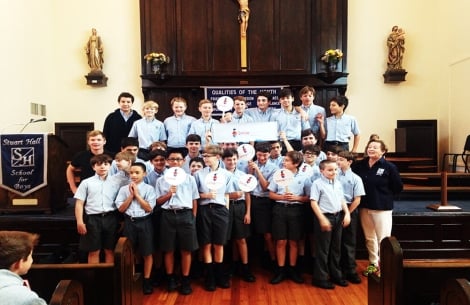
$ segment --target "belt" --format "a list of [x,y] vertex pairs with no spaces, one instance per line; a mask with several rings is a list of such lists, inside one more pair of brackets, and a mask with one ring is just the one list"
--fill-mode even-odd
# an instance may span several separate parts
[[230,203],[233,204],[240,204],[245,203],[245,200],[243,199],[239,200],[230,200]]
[[305,205],[301,203],[288,203],[276,202],[275,204],[282,207],[301,207]]
[[183,208],[179,209],[161,209],[165,212],[173,213],[175,214],[182,213],[190,211],[192,211],[192,209],[188,208]]
[[341,211],[338,211],[334,213],[323,213],[323,215],[328,216],[337,216],[343,212],[343,210],[339,210]]
[[110,211],[99,213],[87,215],[90,216],[95,216],[104,217],[106,216],[115,214],[116,211],[112,210],[114,211]]
[[333,145],[345,145],[350,143],[348,142],[332,141],[331,141],[325,141],[326,144]]
[[138,222],[144,220],[148,218],[151,218],[149,217],[153,214],[149,214],[145,216],[140,217],[136,217],[130,216],[126,214],[126,218],[130,220],[132,222]]
[[225,207],[225,205],[216,203],[207,203],[209,204],[200,205],[200,207],[204,207],[213,208]]
[[266,196],[266,197],[259,196],[255,195],[251,195],[252,198],[261,199],[263,199],[270,198]]

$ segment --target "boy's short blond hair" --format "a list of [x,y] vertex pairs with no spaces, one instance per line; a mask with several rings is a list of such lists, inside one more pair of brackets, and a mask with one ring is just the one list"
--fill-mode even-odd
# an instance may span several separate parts
[[179,102],[184,103],[187,108],[187,101],[182,97],[175,97],[173,98],[172,98],[170,102],[170,103],[172,107],[174,103]]
[[100,136],[101,135],[105,140],[105,137],[102,131],[98,130],[92,130],[87,133],[87,141],[92,137]]
[[310,86],[305,86],[300,90],[299,95],[301,97],[305,94],[312,93],[313,96],[317,95],[316,94],[316,92],[314,88]]
[[154,108],[157,112],[159,108],[159,104],[156,102],[152,100],[151,100],[144,102],[144,103],[142,107],[142,111],[143,110],[146,108]]
[[204,153],[215,155],[222,156],[223,150],[219,145],[207,145],[204,150]]
[[167,150],[167,144],[166,146],[165,142],[161,141],[157,141],[153,142],[149,147],[150,152],[151,151],[155,149]]
[[126,151],[121,151],[116,154],[114,159],[117,161],[126,160],[130,162],[130,163],[134,163],[136,160],[136,156],[130,152]]
[[246,103],[246,98],[243,96],[238,95],[240,96],[236,96],[232,99],[235,101],[242,101]]
[[199,106],[199,107],[203,105],[204,104],[211,104],[211,105],[213,104],[212,101],[211,101],[208,99],[202,99],[201,101],[200,99]]

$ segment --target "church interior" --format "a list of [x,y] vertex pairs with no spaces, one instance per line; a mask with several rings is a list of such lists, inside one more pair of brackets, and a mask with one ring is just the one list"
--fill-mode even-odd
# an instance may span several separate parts
[[[0,230],[23,230],[41,234],[29,280],[48,300],[59,280],[76,279],[84,290],[73,292],[75,304],[158,304],[165,305],[210,303],[219,304],[371,304],[470,304],[470,176],[468,160],[470,147],[464,147],[470,132],[468,120],[466,69],[470,68],[469,3],[465,1],[441,2],[396,0],[392,2],[357,0],[224,0],[54,1],[2,0],[0,14],[6,46],[1,49],[4,116],[0,123],[0,135],[45,133],[47,185],[24,196],[0,187]],[[170,100],[176,96],[184,97],[188,103],[187,114],[199,118],[198,103],[207,96],[207,91],[271,87],[291,87],[297,101],[301,87],[312,86],[316,91],[314,103],[327,109],[332,96],[345,95],[350,100],[346,112],[358,120],[361,136],[357,152],[360,158],[371,134],[378,134],[388,147],[386,158],[397,165],[405,190],[395,197],[392,236],[383,244],[382,263],[387,264],[380,276],[362,277],[362,284],[325,291],[312,287],[308,281],[301,287],[288,281],[277,286],[268,284],[270,275],[262,267],[261,259],[254,268],[257,282],[252,284],[233,278],[231,289],[208,293],[197,283],[191,296],[182,296],[157,286],[152,295],[141,295],[142,280],[135,269],[136,254],[127,240],[120,240],[114,253],[115,263],[76,264],[78,237],[70,190],[65,177],[66,169],[75,152],[86,149],[86,131],[102,129],[107,115],[118,108],[117,97],[122,92],[131,92],[135,98],[132,108],[139,113],[145,100],[156,100],[160,107],[155,117],[161,121],[172,115]],[[357,245],[358,268],[367,268],[367,249],[362,230],[359,225]],[[341,57],[332,67],[321,58],[329,49],[341,51]],[[157,67],[146,59],[150,53],[163,53],[167,58]],[[388,44],[392,39],[403,43],[397,56]]]

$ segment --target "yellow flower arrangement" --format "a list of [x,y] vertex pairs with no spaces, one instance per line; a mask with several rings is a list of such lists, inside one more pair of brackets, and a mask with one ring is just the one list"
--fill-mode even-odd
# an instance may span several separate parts
[[170,57],[167,55],[163,53],[160,53],[152,52],[150,53],[145,55],[144,58],[147,62],[154,64],[159,64],[170,63]]
[[343,56],[343,52],[339,49],[330,49],[326,51],[325,51],[324,55],[321,58],[322,61],[328,64],[336,64],[341,60]]

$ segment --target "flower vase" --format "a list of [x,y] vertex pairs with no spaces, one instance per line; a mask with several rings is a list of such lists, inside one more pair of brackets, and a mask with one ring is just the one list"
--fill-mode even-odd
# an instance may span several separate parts
[[330,74],[334,73],[335,71],[336,73],[337,67],[337,63],[332,62],[328,62],[330,63],[327,63],[326,68],[326,72]]
[[153,63],[152,66],[152,70],[154,74],[161,74],[162,70],[161,68],[161,64],[159,63]]

